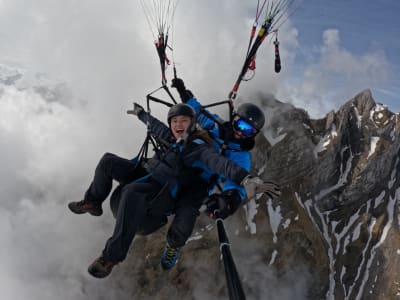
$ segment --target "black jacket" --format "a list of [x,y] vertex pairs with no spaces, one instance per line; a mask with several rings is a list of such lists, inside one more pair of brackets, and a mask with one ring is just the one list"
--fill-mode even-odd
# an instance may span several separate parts
[[[250,173],[244,169],[225,157],[216,152],[213,146],[208,144],[202,139],[189,137],[186,143],[177,143],[169,127],[143,110],[138,116],[141,121],[148,125],[150,132],[166,141],[170,143],[170,149],[166,151],[159,157],[155,156],[149,160],[147,169],[155,180],[162,184],[168,183],[172,195],[175,196],[180,189],[190,183],[192,176],[201,175],[202,172],[212,170],[216,173],[223,174],[226,178],[239,184]],[[208,180],[205,176],[203,180]]]

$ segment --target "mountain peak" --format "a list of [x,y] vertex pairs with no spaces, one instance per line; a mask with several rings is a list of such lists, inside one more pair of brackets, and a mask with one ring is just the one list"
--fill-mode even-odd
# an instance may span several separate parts
[[[382,297],[386,290],[393,290],[388,282],[392,282],[400,275],[390,267],[391,262],[380,259],[372,266],[375,256],[388,257],[390,261],[396,262],[396,270],[400,269],[400,259],[392,255],[400,245],[398,230],[400,223],[400,215],[393,210],[400,196],[400,150],[399,125],[395,116],[385,105],[375,102],[370,90],[366,89],[348,101],[336,111],[329,112],[323,119],[309,120],[308,126],[299,126],[298,118],[285,120],[298,126],[288,126],[297,129],[296,133],[289,131],[282,141],[272,146],[269,150],[257,148],[254,152],[257,159],[267,152],[269,156],[262,168],[264,174],[263,178],[275,181],[282,185],[283,192],[287,197],[280,199],[280,203],[274,203],[274,209],[280,211],[281,218],[288,222],[297,224],[292,229],[279,229],[277,235],[284,237],[281,247],[279,239],[274,249],[281,248],[281,252],[299,252],[298,245],[289,243],[290,235],[299,239],[299,227],[304,244],[315,245],[312,250],[315,255],[297,263],[315,266],[316,274],[323,275],[326,286],[326,299],[342,298],[346,295],[345,299],[360,299],[367,294],[372,299],[392,299],[392,297]],[[386,241],[387,233],[393,226],[395,239]],[[308,217],[294,221],[291,216],[304,216]],[[288,264],[282,259],[277,259],[276,264]],[[316,236],[324,246],[320,250]],[[305,258],[309,249],[303,248]],[[318,299],[323,295],[316,295],[311,299]]]
[[372,90],[367,89],[358,94],[352,99],[349,102],[354,105],[357,109],[360,115],[368,114],[376,105],[376,103],[373,98],[371,91]]

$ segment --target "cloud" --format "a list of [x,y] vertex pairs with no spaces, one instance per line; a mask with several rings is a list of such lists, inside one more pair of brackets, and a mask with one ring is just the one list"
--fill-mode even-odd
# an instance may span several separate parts
[[[333,29],[323,31],[322,44],[317,51],[312,63],[304,66],[303,73],[297,78],[290,81],[290,87],[286,87],[286,94],[292,95],[292,100],[295,105],[305,108],[314,117],[321,117],[331,110],[336,109],[346,101],[359,92],[367,88],[377,88],[389,81],[392,75],[390,66],[384,52],[379,49],[374,49],[363,54],[359,54],[353,53],[341,45],[339,30]],[[283,89],[281,92],[285,93]]]
[[[144,104],[145,94],[160,86],[160,74],[157,56],[151,35],[137,1],[114,2],[94,0],[80,1],[63,1],[45,0],[30,2],[16,0],[12,1],[0,1],[0,63],[15,66],[22,77],[11,82],[0,80],[0,154],[2,158],[0,217],[0,250],[6,260],[0,270],[0,278],[3,283],[2,297],[9,299],[128,299],[126,294],[113,288],[112,278],[101,281],[92,279],[86,272],[87,265],[98,256],[113,227],[113,220],[107,208],[105,217],[76,216],[69,213],[66,206],[69,201],[80,200],[92,177],[96,163],[104,152],[109,151],[126,157],[135,156],[145,135],[144,125],[124,113],[134,101]],[[253,4],[238,0],[209,1],[180,2],[175,23],[174,54],[179,76],[183,77],[188,86],[205,103],[220,100],[225,100],[242,66],[253,18]],[[260,90],[278,91],[279,77],[273,73],[274,54],[271,42],[268,38],[258,52],[256,78],[241,85],[240,97],[249,98]],[[293,50],[297,47],[297,32],[288,21],[280,32],[281,54],[289,61],[294,60]],[[165,110],[158,108],[153,111],[160,118],[165,117]],[[289,76],[285,68],[282,76]],[[167,74],[171,78],[171,67]]]
[[[0,251],[4,260],[0,273],[2,281],[2,298],[9,299],[100,299],[102,294],[113,297],[116,291],[107,291],[107,284],[101,287],[87,275],[85,266],[99,255],[105,240],[111,231],[113,220],[109,214],[102,218],[79,218],[67,212],[66,203],[73,200],[79,200],[91,177],[97,157],[107,146],[96,139],[104,139],[107,134],[106,130],[98,132],[92,119],[82,112],[73,104],[69,107],[58,102],[50,102],[32,88],[19,89],[14,85],[0,85],[0,154],[2,158],[2,167],[0,173],[2,184],[0,188]],[[100,145],[98,150],[95,145]]]

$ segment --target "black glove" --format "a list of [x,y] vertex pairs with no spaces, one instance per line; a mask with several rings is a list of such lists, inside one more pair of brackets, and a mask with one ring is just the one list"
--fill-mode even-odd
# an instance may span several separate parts
[[177,89],[178,93],[182,93],[186,91],[186,88],[183,80],[179,78],[173,78],[172,81],[171,87]]
[[233,214],[237,210],[241,203],[241,198],[239,192],[236,190],[228,190],[218,194],[214,194],[209,197],[205,202],[206,208],[206,212],[210,218],[214,219],[218,217],[224,219]]
[[171,87],[174,88],[176,88],[180,96],[182,102],[185,103],[191,98],[193,97],[193,94],[188,90],[186,88],[183,80],[179,78],[173,78],[172,81]]
[[144,109],[142,106],[135,102],[133,105],[133,110],[129,110],[128,109],[127,114],[132,114],[138,116],[142,111],[143,113]]

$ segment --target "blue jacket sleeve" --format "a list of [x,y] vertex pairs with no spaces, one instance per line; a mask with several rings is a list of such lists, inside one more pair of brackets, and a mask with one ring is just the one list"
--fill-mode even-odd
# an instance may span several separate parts
[[139,120],[149,126],[149,128],[150,132],[159,137],[163,139],[167,139],[171,137],[171,132],[168,126],[156,118],[152,116],[147,112],[143,111],[138,116]]
[[199,167],[203,169],[210,170],[225,177],[234,182],[239,186],[242,181],[249,173],[248,171],[234,162],[216,152],[212,146],[207,144],[200,140],[193,140],[191,148],[185,155],[186,163],[194,167]]
[[[251,167],[251,159],[249,151],[237,151],[233,152],[231,150],[227,157],[249,172]],[[214,138],[219,138],[219,129],[216,125],[215,121],[203,114],[199,114],[197,118],[199,123],[202,128],[208,130]],[[246,197],[246,192],[244,188],[237,183],[231,180],[226,176],[226,180],[224,185],[223,190],[224,191],[232,189],[237,189],[243,201]],[[187,102],[187,104],[193,107],[196,112],[199,112],[201,108],[201,104],[196,98],[192,97]],[[217,119],[220,116],[213,114]]]
[[[202,128],[206,130],[210,130],[214,129],[215,125],[216,125],[214,120],[211,119],[204,114],[199,114],[197,117],[198,122]],[[196,112],[197,114],[200,110],[202,105],[201,104],[197,99],[193,97],[188,100],[186,104],[190,105]],[[211,114],[217,118],[219,118],[218,115],[214,114]]]
[[[247,151],[240,151],[238,152],[230,152],[229,155],[229,159],[233,161],[238,165],[245,169],[246,171],[250,172],[251,164],[251,156],[249,152]],[[227,178],[227,179],[224,184],[223,191],[234,189],[238,190],[238,191],[243,201],[246,197],[246,192],[244,188],[236,182],[232,181]]]

